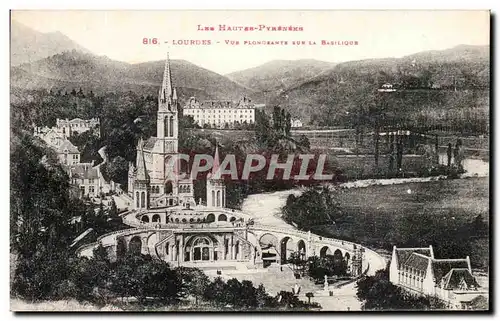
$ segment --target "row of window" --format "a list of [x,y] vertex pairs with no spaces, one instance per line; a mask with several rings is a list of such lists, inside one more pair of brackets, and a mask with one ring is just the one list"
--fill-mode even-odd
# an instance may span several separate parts
[[[190,110],[186,110],[186,113],[194,113],[196,110],[196,113],[205,112],[205,110],[209,113],[213,112],[212,111],[211,109],[194,109]],[[234,110],[234,113],[240,112],[243,113],[253,113],[253,110],[243,109],[238,109]],[[226,113],[227,110],[227,113],[231,113],[231,110],[222,109],[224,110],[220,111],[222,110],[218,110],[218,113]],[[213,110],[214,113],[217,113],[217,110]]]
[[[240,118],[252,118],[252,116],[248,115],[240,115]],[[203,116],[198,115],[194,115],[194,118],[197,119],[203,117]],[[212,117],[209,115],[204,117],[209,119]],[[228,118],[232,118],[232,114],[231,116],[230,114]],[[218,117],[220,120],[221,116],[221,115],[219,115]],[[215,114],[213,117],[214,118],[216,118]],[[226,118],[224,115],[222,118]],[[237,117],[236,115],[235,118]]]
[[[82,180],[80,179],[73,178],[72,180],[73,184],[79,184],[80,180],[81,182]],[[93,184],[95,183],[95,179],[91,178],[92,179],[88,179],[88,182],[88,184]],[[87,180],[87,179],[82,179],[84,180],[83,181]]]
[[[89,194],[93,194],[95,193],[95,189],[94,186],[89,186]],[[85,195],[85,188],[84,186],[80,186],[80,189],[82,196]]]

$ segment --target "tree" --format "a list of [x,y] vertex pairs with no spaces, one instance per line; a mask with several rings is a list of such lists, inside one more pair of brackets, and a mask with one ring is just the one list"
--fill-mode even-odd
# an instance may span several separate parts
[[200,269],[184,267],[180,267],[175,270],[179,275],[183,283],[186,293],[193,296],[195,299],[195,304],[198,305],[199,298],[203,298],[210,284],[210,281],[206,274],[204,274]]
[[282,216],[285,221],[296,224],[301,229],[307,230],[315,226],[322,224],[335,224],[335,221],[342,217],[339,204],[335,199],[332,192],[326,187],[311,187],[293,201],[287,201],[287,203],[282,209]]
[[356,296],[363,302],[362,307],[366,310],[425,310],[430,308],[430,303],[428,298],[424,297],[418,297],[410,294],[399,287],[394,285],[389,281],[388,270],[387,269],[377,271],[375,275],[365,277],[357,282],[357,289]]
[[308,304],[312,303],[311,302],[311,298],[315,296],[314,295],[313,292],[308,292],[305,294],[308,299]]
[[106,164],[106,171],[110,179],[117,183],[123,185],[127,185],[128,181],[128,175],[129,163],[123,156],[117,156],[112,159],[112,161]]
[[110,208],[108,213],[109,217],[114,218],[118,217],[118,211],[116,203],[114,200],[114,198],[112,198],[111,201]]

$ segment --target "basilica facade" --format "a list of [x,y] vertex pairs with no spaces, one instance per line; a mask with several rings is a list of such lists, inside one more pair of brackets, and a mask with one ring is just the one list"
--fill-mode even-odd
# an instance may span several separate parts
[[[178,149],[179,135],[179,102],[176,89],[173,84],[169,58],[167,58],[165,65],[162,84],[158,94],[157,131],[156,137],[151,137],[146,140],[140,139],[137,145],[137,155],[135,164],[129,163],[128,182],[128,193],[133,199],[133,208],[138,209],[144,209],[174,206],[195,206],[193,180],[188,173],[182,173],[178,161],[175,160],[179,154]],[[225,207],[225,185],[219,180],[207,179],[207,205],[213,204],[214,207]],[[216,149],[216,156],[218,160],[218,150]]]

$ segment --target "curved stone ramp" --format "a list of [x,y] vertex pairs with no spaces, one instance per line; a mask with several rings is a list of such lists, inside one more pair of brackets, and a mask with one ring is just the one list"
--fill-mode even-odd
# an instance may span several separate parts
[[[309,241],[316,246],[332,246],[352,253],[357,248],[364,248],[363,272],[368,267],[368,275],[374,274],[377,270],[385,267],[385,259],[375,252],[359,244],[354,243],[337,239],[323,237],[303,231],[278,227],[261,225],[249,226],[249,232],[254,232],[258,231],[268,233],[272,233],[283,236],[284,235],[300,239],[304,239]],[[149,254],[159,259],[157,252],[157,246],[161,244],[165,239],[149,242],[150,238],[153,237],[152,233],[179,230],[179,229],[139,227],[129,229],[111,232],[101,236],[94,242],[80,247],[75,251],[78,255],[90,257],[93,255],[93,250],[100,244],[105,247],[115,246],[117,242],[117,237],[135,234],[150,234],[146,236],[148,240],[146,248]],[[209,231],[212,229],[205,226],[204,231]],[[222,227],[213,227],[214,230],[218,230]],[[231,229],[231,227],[226,228]]]

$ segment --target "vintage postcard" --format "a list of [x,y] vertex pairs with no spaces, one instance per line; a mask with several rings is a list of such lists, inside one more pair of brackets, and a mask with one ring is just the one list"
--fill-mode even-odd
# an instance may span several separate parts
[[489,181],[490,151],[490,11],[60,11],[12,10],[10,16],[10,290],[12,311],[271,311],[490,311],[490,202]]

